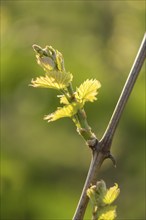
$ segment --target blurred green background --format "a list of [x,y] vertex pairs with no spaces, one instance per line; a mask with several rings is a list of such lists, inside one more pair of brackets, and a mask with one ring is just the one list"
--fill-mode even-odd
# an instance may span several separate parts
[[[85,180],[91,156],[90,151],[76,132],[74,125],[69,118],[59,120],[53,123],[48,124],[43,120],[43,116],[54,111],[59,104],[56,91],[41,89],[35,89],[28,86],[32,78],[44,74],[43,70],[37,65],[34,53],[32,49],[32,44],[37,44],[43,47],[50,44],[64,54],[66,69],[74,74],[73,86],[75,87],[88,78],[96,78],[101,82],[102,86],[99,92],[97,103],[85,105],[89,123],[99,138],[101,138],[107,125],[120,93],[131,67],[144,34],[145,26],[145,1],[43,1],[1,1],[1,86],[2,90],[1,97],[1,128],[1,220],[51,220],[56,219],[68,220],[72,218]],[[107,160],[103,165],[99,177],[105,180],[108,187],[117,182],[121,190],[121,194],[117,201],[118,220],[128,219],[140,220],[145,219],[145,134],[145,95],[144,90],[145,84],[144,67],[143,67],[122,117],[113,142],[112,151],[117,161],[117,169],[113,168],[112,163]],[[85,219],[90,219],[91,213],[91,206],[89,204]]]

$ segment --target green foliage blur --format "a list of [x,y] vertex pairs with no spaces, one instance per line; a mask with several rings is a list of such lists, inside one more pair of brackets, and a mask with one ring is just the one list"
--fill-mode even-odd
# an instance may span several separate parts
[[[91,155],[90,151],[76,132],[74,125],[70,119],[66,118],[50,124],[43,120],[44,115],[54,111],[59,104],[57,97],[57,92],[47,89],[36,89],[28,86],[33,78],[44,74],[43,70],[37,65],[32,45],[37,44],[43,47],[50,44],[64,55],[66,69],[72,73],[74,77],[73,83],[74,87],[79,86],[84,80],[94,78],[100,81],[102,85],[96,102],[92,104],[87,104],[86,109],[89,124],[100,139],[103,134],[114,108],[122,88],[130,70],[144,34],[145,26],[145,0],[125,1],[30,1],[24,0],[16,1],[2,0],[1,6],[1,105],[1,203],[1,220],[50,220],[57,219],[68,220],[72,218],[86,177]],[[118,219],[145,219],[144,207],[145,203],[145,171],[144,167],[145,153],[144,149],[145,141],[145,129],[144,125],[145,115],[145,96],[144,92],[145,82],[144,74],[145,70],[143,67],[122,117],[113,142],[112,151],[117,161],[117,168],[115,169],[109,160],[104,162],[98,179],[104,179],[108,187],[117,182],[120,188],[121,193],[117,201],[118,209]],[[91,206],[89,205],[85,219],[91,219]]]

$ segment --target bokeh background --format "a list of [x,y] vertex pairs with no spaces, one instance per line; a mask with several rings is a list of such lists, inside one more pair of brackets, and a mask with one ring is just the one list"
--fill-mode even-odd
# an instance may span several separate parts
[[[54,111],[59,104],[56,91],[45,89],[35,89],[29,86],[31,79],[44,73],[42,69],[37,65],[34,53],[32,49],[32,44],[37,44],[43,47],[50,45],[62,52],[64,56],[66,69],[74,74],[74,88],[88,78],[96,78],[102,83],[97,102],[85,106],[88,117],[88,122],[100,140],[103,134],[114,108],[122,88],[132,65],[145,31],[145,0],[129,1],[33,1],[7,1],[1,1],[1,86],[2,90],[1,97],[1,179],[1,220],[51,220],[56,219],[68,220],[72,218],[85,180],[91,156],[90,151],[76,132],[75,126],[70,119],[66,118],[50,124],[43,120],[43,116]],[[118,128],[113,142],[112,151],[117,161],[117,169],[113,168],[112,163],[107,160],[103,165],[99,177],[105,180],[108,187],[117,182],[121,190],[121,194],[117,201],[118,220],[140,220],[145,219],[145,114],[145,70],[143,66]],[[89,204],[85,219],[91,219],[91,206]]]

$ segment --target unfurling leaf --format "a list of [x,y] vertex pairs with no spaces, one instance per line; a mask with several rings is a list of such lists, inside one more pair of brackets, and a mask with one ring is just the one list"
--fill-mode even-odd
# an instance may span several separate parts
[[51,46],[46,46],[44,49],[37,45],[33,45],[33,48],[36,53],[36,56],[38,64],[43,67],[46,72],[54,70],[60,71],[64,71],[65,70],[64,63],[63,55],[57,50],[56,50]]
[[90,199],[93,205],[93,206],[97,204],[95,203],[97,203],[95,193],[96,195],[96,185],[95,185],[91,186],[91,187],[87,189],[87,195]]
[[99,180],[96,184],[96,185],[91,186],[87,191],[87,194],[94,206],[95,205],[96,205],[100,207],[100,206],[104,206],[103,199],[107,191],[105,182],[102,179],[100,182]]
[[79,88],[77,88],[75,96],[76,98],[79,102],[83,102],[84,103],[88,101],[92,102],[97,99],[96,96],[98,94],[97,90],[101,87],[101,85],[99,81],[95,79],[93,80],[92,78],[91,80],[87,79],[86,81],[79,86]]
[[[69,103],[69,102],[65,95],[58,95],[59,96],[56,96],[60,98],[60,103],[63,104],[68,105]],[[70,95],[68,94],[67,94],[68,96]]]
[[104,207],[98,211],[98,220],[115,220],[116,216],[117,216],[116,211],[116,206],[106,206]]
[[108,189],[107,188],[105,183],[103,180],[96,182],[96,185],[91,186],[87,191],[87,195],[90,199],[92,203],[93,208],[93,212],[92,212],[94,217],[96,217],[92,219],[101,220],[115,220],[116,216],[116,206],[112,206],[111,203],[113,203],[118,196],[120,191],[117,184],[116,185]]
[[71,73],[55,71],[52,71],[48,72],[45,76],[37,77],[34,81],[32,78],[31,85],[31,86],[35,87],[46,88],[50,88],[59,90],[62,89],[66,88],[72,80],[73,77]]
[[48,120],[48,122],[54,121],[61,118],[66,117],[71,117],[77,113],[78,109],[82,108],[81,107],[81,104],[74,102],[61,108],[58,108],[55,112],[48,115],[43,118],[46,120]]
[[105,195],[103,200],[104,204],[110,204],[114,202],[118,196],[120,192],[120,189],[118,188],[118,184],[114,184],[116,185],[108,189]]

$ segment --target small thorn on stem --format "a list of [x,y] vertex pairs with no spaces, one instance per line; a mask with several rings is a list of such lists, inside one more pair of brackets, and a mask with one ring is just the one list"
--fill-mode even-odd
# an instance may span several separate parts
[[110,152],[108,156],[106,157],[110,159],[111,159],[112,162],[114,167],[116,168],[116,161],[113,155],[112,156]]
[[109,159],[108,158],[112,161],[114,167],[116,168],[116,161],[114,157],[110,152],[109,150],[107,153],[106,151],[105,158],[105,159]]

